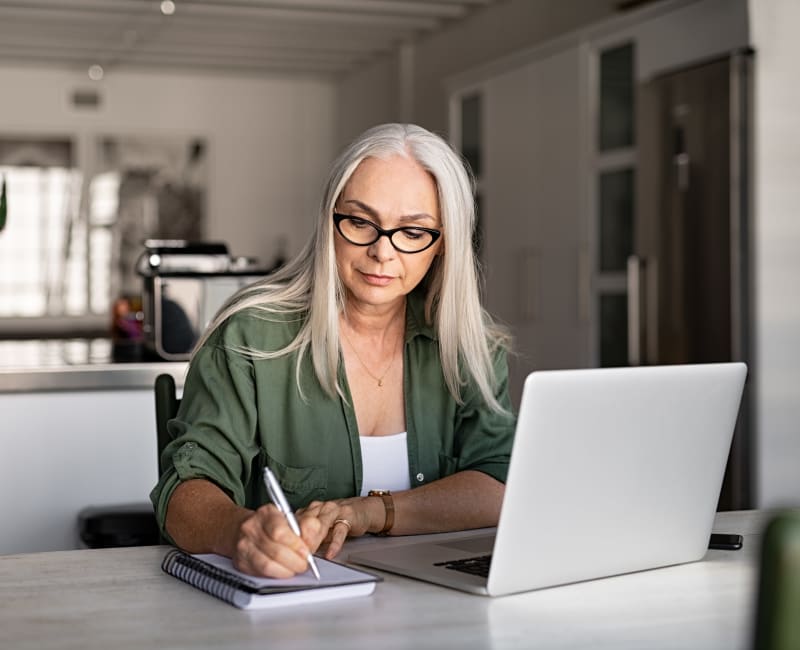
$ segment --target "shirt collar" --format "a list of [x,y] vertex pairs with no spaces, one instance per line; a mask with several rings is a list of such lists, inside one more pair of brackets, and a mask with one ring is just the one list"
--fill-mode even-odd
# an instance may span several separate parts
[[418,288],[410,293],[407,297],[406,312],[406,333],[405,338],[407,343],[418,336],[424,336],[432,340],[437,340],[437,335],[432,325],[426,322],[425,317],[425,306],[426,290]]

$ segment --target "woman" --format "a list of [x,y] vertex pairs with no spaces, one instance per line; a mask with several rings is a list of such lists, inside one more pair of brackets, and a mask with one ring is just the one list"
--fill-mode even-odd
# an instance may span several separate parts
[[[497,525],[514,428],[507,388],[506,339],[480,307],[472,239],[475,217],[471,182],[462,161],[441,138],[415,125],[387,124],[365,132],[335,162],[325,191],[314,240],[286,267],[236,295],[214,320],[192,359],[178,416],[169,425],[174,439],[163,453],[165,471],[151,495],[163,531],[188,552],[214,552],[229,556],[240,571],[285,578],[307,569],[307,555],[327,541],[326,558],[337,556],[347,536],[435,532]],[[301,535],[296,537],[279,511],[268,501],[261,479],[264,466],[272,468],[300,519]]]

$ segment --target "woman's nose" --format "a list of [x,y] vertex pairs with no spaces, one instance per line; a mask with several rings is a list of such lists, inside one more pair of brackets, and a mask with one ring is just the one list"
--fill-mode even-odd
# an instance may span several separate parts
[[375,259],[382,262],[387,261],[393,258],[396,252],[392,244],[387,235],[382,235],[372,244],[368,248],[368,254]]

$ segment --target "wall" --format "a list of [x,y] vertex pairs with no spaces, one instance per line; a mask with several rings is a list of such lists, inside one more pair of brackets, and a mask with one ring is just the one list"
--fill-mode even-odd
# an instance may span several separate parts
[[[339,85],[337,103],[339,118],[337,125],[338,143],[344,144],[368,127],[381,122],[407,119],[442,134],[448,133],[446,92],[444,82],[447,77],[493,59],[540,42],[611,15],[617,0],[538,0],[508,0],[478,10],[470,17],[413,45],[412,77],[409,91],[402,91],[402,67],[398,54],[392,54],[344,78]],[[402,115],[401,106],[406,102],[410,103],[409,116]],[[400,92],[410,92],[411,97],[400,97]]]
[[337,145],[343,146],[371,125],[400,120],[399,99],[398,56],[393,54],[384,56],[343,78],[337,88]]
[[754,152],[755,252],[756,263],[755,288],[757,426],[761,436],[757,455],[759,504],[765,506],[800,505],[800,294],[797,289],[800,278],[800,144],[800,87],[798,83],[797,62],[800,57],[800,4],[795,0],[749,0],[752,40],[756,51]]
[[110,72],[97,87],[103,94],[103,105],[98,111],[74,109],[67,100],[74,89],[92,87],[85,74],[63,69],[0,66],[0,88],[4,88],[0,116],[1,133],[55,133],[74,136],[87,133],[174,134],[205,136],[209,144],[208,238],[226,240],[233,254],[257,256],[268,264],[274,256],[277,238],[286,237],[289,253],[297,253],[310,233],[320,197],[321,184],[333,154],[334,104],[335,94],[332,82],[307,79],[273,78],[259,79],[246,77],[156,73]]

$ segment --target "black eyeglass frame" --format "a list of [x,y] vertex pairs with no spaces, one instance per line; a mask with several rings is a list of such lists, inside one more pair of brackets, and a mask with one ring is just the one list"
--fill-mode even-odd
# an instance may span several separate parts
[[[405,254],[413,254],[423,252],[432,246],[438,239],[442,235],[440,230],[432,229],[419,226],[406,226],[387,230],[382,228],[373,222],[363,218],[334,212],[333,215],[333,220],[338,232],[347,242],[357,246],[369,246],[377,242],[381,237],[386,236],[395,250]],[[420,249],[412,251],[404,250],[396,245],[392,238],[395,233],[409,230],[426,232],[432,237],[431,241],[424,247]],[[372,226],[376,233],[375,237],[372,241],[364,243],[354,242],[345,235],[340,226],[341,222],[346,219],[363,222],[365,224]]]

